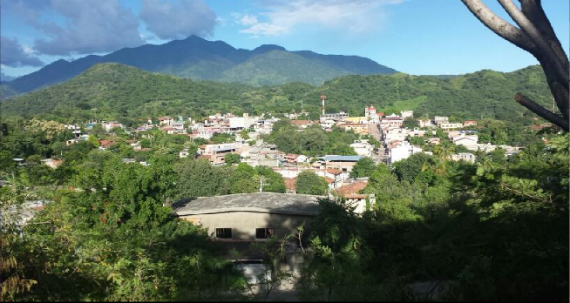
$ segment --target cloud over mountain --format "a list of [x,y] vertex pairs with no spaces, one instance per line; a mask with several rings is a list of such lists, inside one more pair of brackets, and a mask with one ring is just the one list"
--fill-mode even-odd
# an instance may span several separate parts
[[1,64],[6,66],[13,67],[30,66],[37,67],[42,66],[45,64],[29,50],[25,48],[15,39],[11,39],[7,37],[2,36],[0,43],[0,58]]
[[202,0],[171,0],[167,1],[157,0],[143,0],[140,16],[147,26],[147,29],[153,33],[159,38],[163,40],[184,38],[191,35],[196,35],[204,37],[208,37],[212,35],[216,24],[217,17],[214,11]]

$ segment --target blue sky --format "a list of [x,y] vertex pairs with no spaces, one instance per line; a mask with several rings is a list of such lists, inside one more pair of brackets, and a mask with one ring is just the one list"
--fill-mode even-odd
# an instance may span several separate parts
[[[104,54],[126,47],[133,47],[147,43],[158,44],[195,34],[210,40],[222,40],[237,48],[252,49],[263,44],[278,44],[290,50],[310,50],[325,54],[359,55],[372,59],[379,63],[409,74],[461,74],[484,69],[511,71],[538,63],[532,56],[497,36],[481,24],[459,0],[181,0],[1,0],[1,42],[2,76],[20,76],[34,71],[58,59],[72,60],[90,54]],[[569,28],[569,0],[544,0],[543,7],[568,54]],[[507,20],[511,20],[495,0],[484,0],[488,7]]]

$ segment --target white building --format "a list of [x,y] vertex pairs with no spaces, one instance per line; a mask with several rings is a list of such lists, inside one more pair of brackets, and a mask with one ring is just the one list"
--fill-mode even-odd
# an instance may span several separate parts
[[412,155],[423,151],[420,147],[414,146],[405,141],[398,145],[393,147],[389,147],[389,149],[388,164],[392,164],[396,162],[407,158]]
[[367,141],[369,140],[358,140],[351,144],[350,143],[350,147],[352,147],[359,156],[372,157],[372,154],[374,149],[372,145]]
[[456,136],[451,139],[454,144],[459,145],[465,146],[468,149],[476,149],[478,144],[478,136],[476,135],[468,135],[462,134],[458,136]]
[[458,161],[463,160],[472,163],[474,163],[476,159],[476,157],[474,154],[470,153],[459,153],[451,156],[451,159],[454,161]]
[[463,124],[461,123],[442,122],[441,122],[439,125],[439,127],[443,130],[458,129],[463,128]]
[[413,111],[401,111],[401,118],[404,119],[409,118],[413,118]]
[[244,113],[242,117],[233,117],[229,118],[229,127],[232,129],[240,129],[249,128],[253,126],[257,123],[258,117],[249,117],[249,113]]
[[391,115],[383,118],[382,118],[380,122],[380,126],[382,129],[392,127],[402,127],[403,121],[404,120],[400,117],[394,114]]

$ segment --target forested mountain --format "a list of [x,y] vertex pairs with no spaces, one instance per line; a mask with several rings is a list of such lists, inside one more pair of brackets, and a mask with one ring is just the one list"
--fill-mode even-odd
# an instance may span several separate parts
[[184,40],[175,40],[162,45],[145,45],[133,48],[125,48],[104,56],[91,55],[71,62],[59,60],[33,73],[16,79],[9,84],[12,89],[21,93],[30,91],[69,80],[98,63],[113,62],[137,67],[147,71],[169,74],[196,80],[231,81],[256,85],[271,85],[297,81],[318,85],[326,81],[342,75],[351,74],[367,75],[374,74],[394,74],[395,70],[381,65],[369,59],[356,56],[323,55],[308,51],[289,52],[282,47],[274,45],[263,45],[253,50],[237,49],[222,41],[208,41],[196,36],[191,36]]
[[[282,113],[305,110],[317,117],[320,105],[320,95],[325,93],[327,112],[346,111],[355,116],[361,116],[365,105],[371,104],[388,114],[393,111],[414,110],[416,118],[422,115],[451,115],[459,119],[492,118],[503,120],[527,120],[535,116],[512,99],[518,91],[544,105],[550,105],[552,101],[543,73],[539,66],[534,66],[510,73],[503,73],[486,70],[449,79],[441,79],[435,76],[412,76],[404,74],[361,76],[345,76],[329,81],[318,87],[299,82],[275,86],[256,87],[240,84],[190,80],[167,75],[149,73],[139,69],[119,64],[108,63],[98,65],[68,82],[4,101],[2,105],[2,115],[34,116],[39,114],[80,119],[99,118],[126,120],[166,114],[199,117],[217,112],[224,112],[260,114],[264,112]],[[266,54],[272,56],[274,51]]]

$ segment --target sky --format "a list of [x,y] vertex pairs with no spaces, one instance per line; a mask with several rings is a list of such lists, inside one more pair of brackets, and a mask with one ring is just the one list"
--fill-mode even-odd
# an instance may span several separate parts
[[[134,47],[146,44],[162,44],[175,39],[183,39],[191,35],[197,35],[208,40],[222,40],[236,48],[253,49],[264,44],[277,44],[289,50],[309,50],[324,54],[355,55],[369,58],[381,64],[409,74],[428,75],[463,74],[485,69],[508,72],[538,63],[532,56],[494,34],[476,19],[459,0],[0,0],[0,43],[1,75],[3,80],[25,75],[59,59],[72,60],[91,54],[103,55],[127,47]],[[543,0],[543,6],[567,54],[569,37],[569,0]],[[496,0],[483,0],[489,7],[501,17],[513,23]]]

